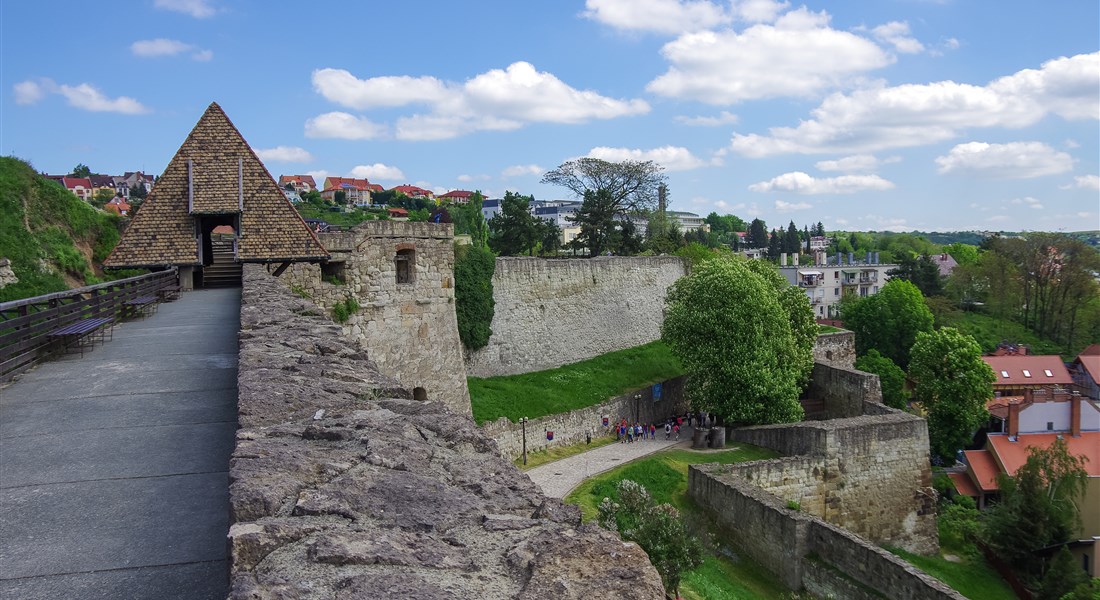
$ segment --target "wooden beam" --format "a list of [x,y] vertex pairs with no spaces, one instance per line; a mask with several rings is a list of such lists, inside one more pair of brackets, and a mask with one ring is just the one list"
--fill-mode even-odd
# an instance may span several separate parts
[[276,269],[272,274],[274,277],[278,277],[290,266],[291,262],[282,262]]

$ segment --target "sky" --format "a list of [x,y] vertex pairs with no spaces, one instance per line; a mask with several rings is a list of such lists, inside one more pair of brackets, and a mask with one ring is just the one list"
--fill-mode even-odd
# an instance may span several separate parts
[[539,183],[543,173],[568,160],[588,156],[611,160],[654,160],[666,169],[670,209],[764,219],[770,227],[823,223],[829,230],[892,231],[1072,231],[1100,229],[1100,7],[1096,0],[910,0],[779,2],[772,0],[412,0],[309,3],[274,0],[111,0],[90,11],[82,0],[0,3],[0,153],[29,161],[38,171],[64,175],[80,162],[105,175],[137,170],[160,174],[210,102],[219,103],[273,175],[303,174],[364,177],[388,187],[409,183],[434,190],[475,189],[495,198],[510,190],[544,200],[572,198],[566,189]]

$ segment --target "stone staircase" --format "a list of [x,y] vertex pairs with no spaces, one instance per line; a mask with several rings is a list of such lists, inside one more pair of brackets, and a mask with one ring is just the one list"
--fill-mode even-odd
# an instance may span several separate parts
[[229,236],[223,237],[215,236],[212,241],[212,247],[213,263],[203,268],[203,288],[241,287],[242,266],[234,260],[233,238]]

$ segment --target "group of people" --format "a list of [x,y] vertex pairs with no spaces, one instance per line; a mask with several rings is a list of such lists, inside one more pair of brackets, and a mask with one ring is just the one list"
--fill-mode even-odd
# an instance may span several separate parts
[[628,423],[627,419],[623,418],[617,427],[616,432],[619,443],[631,443],[644,440],[657,440],[661,430],[663,429],[665,440],[680,440],[680,432],[686,422],[690,426],[705,426],[709,420],[707,413],[687,413],[687,414],[667,419],[660,427],[655,423],[644,423],[636,422],[632,424]]

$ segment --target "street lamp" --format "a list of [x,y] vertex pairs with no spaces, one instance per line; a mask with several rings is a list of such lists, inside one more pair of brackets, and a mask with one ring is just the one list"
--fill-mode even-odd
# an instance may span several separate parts
[[526,425],[528,418],[523,416],[520,420],[522,428],[522,444],[523,464],[527,466],[526,432]]
[[643,396],[639,393],[634,394],[635,406],[635,422],[639,421],[640,411],[640,404]]

